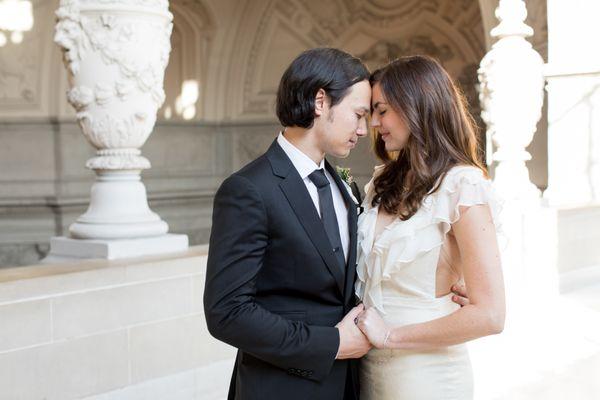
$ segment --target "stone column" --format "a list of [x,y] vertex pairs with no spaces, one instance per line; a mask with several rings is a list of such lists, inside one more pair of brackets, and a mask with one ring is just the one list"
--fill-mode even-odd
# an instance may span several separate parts
[[146,192],[140,176],[142,171],[150,168],[150,161],[142,156],[140,149],[151,133],[155,124],[157,111],[164,101],[163,79],[170,52],[170,37],[172,29],[172,15],[168,10],[168,0],[62,0],[56,13],[58,20],[54,41],[62,48],[69,77],[70,89],[67,94],[68,101],[76,109],[76,118],[86,138],[97,150],[96,156],[87,161],[86,167],[95,171],[97,178],[91,189],[90,208],[69,227],[70,238],[54,238],[51,242],[51,255],[117,258],[121,257],[181,250],[187,248],[187,237],[183,235],[167,235],[169,225],[148,207]]

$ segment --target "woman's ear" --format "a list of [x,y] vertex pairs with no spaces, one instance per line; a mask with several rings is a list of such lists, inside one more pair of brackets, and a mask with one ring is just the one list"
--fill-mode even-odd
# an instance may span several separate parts
[[321,116],[325,110],[327,106],[326,102],[328,100],[327,99],[326,93],[323,88],[319,89],[315,97],[315,116]]

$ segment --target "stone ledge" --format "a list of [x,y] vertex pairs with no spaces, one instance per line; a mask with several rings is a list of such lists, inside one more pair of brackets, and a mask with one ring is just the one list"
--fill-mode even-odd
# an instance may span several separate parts
[[29,266],[0,269],[0,304],[30,300],[93,290],[105,287],[112,287],[181,276],[204,275],[208,245],[193,246],[183,252],[116,260],[89,259],[57,264],[42,264]]

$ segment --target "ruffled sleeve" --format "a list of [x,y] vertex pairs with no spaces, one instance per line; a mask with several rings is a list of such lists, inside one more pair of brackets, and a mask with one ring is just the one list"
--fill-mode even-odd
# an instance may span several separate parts
[[498,195],[495,191],[490,180],[484,177],[482,171],[475,167],[467,166],[459,166],[450,170],[444,178],[439,190],[431,196],[434,203],[432,209],[434,213],[434,220],[438,220],[445,225],[444,235],[450,230],[450,225],[454,223],[460,219],[460,206],[467,207],[477,205],[488,205],[493,219],[494,224],[497,230],[500,228],[499,216],[502,206]]
[[359,224],[358,234],[359,244],[356,291],[357,296],[368,306],[374,306],[384,314],[382,284],[392,279],[398,284],[408,287],[404,292],[412,296],[435,296],[435,276],[419,276],[419,283],[410,286],[410,279],[425,270],[429,270],[435,272],[435,268],[424,269],[417,263],[426,254],[443,245],[446,236],[451,229],[451,225],[460,219],[460,206],[466,207],[485,204],[489,206],[496,230],[500,230],[499,216],[501,209],[501,203],[489,180],[485,178],[481,170],[470,166],[459,166],[451,169],[443,179],[437,191],[425,198],[420,209],[408,221],[394,220],[377,238],[373,238],[378,208],[368,209]]

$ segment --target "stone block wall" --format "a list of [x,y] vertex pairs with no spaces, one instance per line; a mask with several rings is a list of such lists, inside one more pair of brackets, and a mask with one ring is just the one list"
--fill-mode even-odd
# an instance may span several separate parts
[[119,261],[90,260],[69,264],[32,266],[0,270],[0,390],[0,398],[5,399],[151,399],[222,399],[227,391],[235,350],[211,337],[206,328],[202,304],[207,248],[201,246],[190,248],[186,253]]

